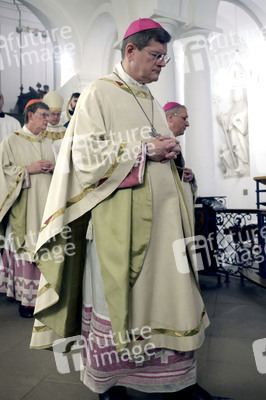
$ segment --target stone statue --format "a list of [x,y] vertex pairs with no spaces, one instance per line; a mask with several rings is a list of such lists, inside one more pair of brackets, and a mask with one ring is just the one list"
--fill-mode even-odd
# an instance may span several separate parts
[[227,176],[240,176],[249,175],[249,154],[248,131],[248,112],[247,103],[245,99],[244,93],[242,88],[237,88],[233,90],[233,104],[230,110],[226,113],[219,113],[217,116],[226,136],[226,146],[222,146],[220,150],[220,158],[222,151],[223,157],[222,168]]

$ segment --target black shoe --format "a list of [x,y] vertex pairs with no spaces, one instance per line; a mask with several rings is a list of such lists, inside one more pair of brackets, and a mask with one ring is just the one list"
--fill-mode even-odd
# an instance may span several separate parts
[[178,392],[166,394],[165,399],[170,400],[175,400],[173,399],[180,400],[210,400],[233,400],[228,398],[220,397],[213,396],[197,384],[188,387]]
[[99,394],[99,400],[128,400],[126,388],[121,386],[114,386],[105,392],[101,394]]
[[189,387],[183,390],[186,391],[188,396],[188,399],[193,400],[213,400],[211,394],[209,393],[200,386],[197,384],[195,384]]
[[232,398],[228,398],[222,397],[212,396],[212,399],[215,400],[234,400]]
[[128,400],[163,400],[164,398],[164,394],[162,393],[147,393],[135,390],[136,389],[130,389],[130,387],[127,391]]
[[33,318],[34,308],[35,307],[27,307],[23,306],[20,302],[19,304],[19,313],[21,317],[26,318]]
[[191,391],[192,395],[191,400],[231,400],[233,399],[223,397],[219,397],[213,396],[197,384],[196,384],[187,389],[191,389]]

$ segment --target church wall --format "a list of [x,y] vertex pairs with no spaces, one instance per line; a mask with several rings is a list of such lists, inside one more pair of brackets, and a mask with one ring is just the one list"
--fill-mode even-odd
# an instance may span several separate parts
[[[141,17],[152,17],[162,24],[172,36],[172,41],[168,47],[168,52],[172,60],[163,70],[159,81],[149,86],[162,107],[168,101],[176,101],[185,102],[189,110],[191,125],[182,141],[182,146],[188,166],[193,168],[199,182],[199,196],[227,195],[229,207],[255,207],[255,187],[252,177],[263,173],[265,153],[262,146],[258,145],[258,141],[264,145],[264,135],[262,138],[263,113],[258,117],[257,110],[262,107],[265,85],[261,90],[261,85],[265,78],[260,74],[258,88],[248,87],[249,95],[248,103],[250,115],[249,119],[250,151],[250,176],[225,178],[220,166],[219,149],[222,142],[222,133],[216,117],[217,109],[213,91],[214,83],[211,76],[213,72],[204,67],[201,71],[194,71],[194,75],[189,75],[181,62],[188,61],[185,57],[182,58],[179,46],[191,34],[197,37],[203,35],[205,40],[210,32],[218,33],[222,30],[217,24],[217,14],[220,0],[148,0],[144,2],[139,0],[81,1],[77,4],[69,0],[62,0],[46,2],[39,0],[22,0],[38,17],[50,34],[53,29],[58,28],[54,44],[62,45],[66,43],[73,46],[67,51],[60,51],[60,61],[49,68],[49,88],[59,90],[65,99],[65,106],[72,92],[81,90],[92,80],[111,71],[114,64],[120,60],[119,44],[127,27],[132,20]],[[256,24],[261,30],[266,22],[265,14],[257,2],[241,0],[245,11],[250,10],[250,16],[257,16]],[[230,97],[228,93],[223,105],[224,111],[230,107]],[[60,33],[60,28],[69,27],[67,39]],[[204,52],[194,51],[193,60],[198,60]],[[12,75],[17,88],[18,71],[13,70]],[[259,94],[261,101],[260,106],[255,105]],[[248,190],[248,195],[243,194],[244,189]],[[5,36],[10,32],[5,29]],[[222,17],[227,20],[228,15]]]
[[[33,33],[31,32],[22,32],[20,42],[20,35],[16,30],[19,26],[19,12],[14,6],[6,4],[5,6],[1,5],[0,24],[0,86],[5,98],[4,110],[7,112],[13,112],[16,104],[17,98],[20,93],[20,87],[22,82],[24,88],[22,93],[28,93],[30,85],[36,91],[38,82],[42,85],[47,84],[53,88],[53,53],[51,43],[46,43],[47,39],[43,38],[40,32]],[[37,18],[22,6],[21,9],[21,26],[28,27],[42,31],[44,27]]]
[[[266,175],[265,138],[262,128],[264,120],[263,102],[265,105],[266,81],[266,64],[265,53],[266,47],[263,35],[263,25],[258,23],[246,9],[237,8],[237,14],[233,5],[228,10],[228,5],[221,3],[222,9],[216,24],[224,30],[218,35],[217,44],[212,37],[210,48],[212,63],[211,77],[212,81],[212,91],[214,135],[214,150],[215,158],[213,167],[215,171],[215,194],[220,195],[226,194],[228,207],[237,208],[256,208],[255,182],[253,177]],[[220,149],[230,141],[230,132],[226,132],[218,121],[218,113],[227,113],[233,105],[232,99],[233,87],[241,87],[247,103],[248,115],[247,141],[249,149],[249,171],[242,176],[222,170],[222,160]],[[238,24],[236,33],[235,20],[236,16]]]

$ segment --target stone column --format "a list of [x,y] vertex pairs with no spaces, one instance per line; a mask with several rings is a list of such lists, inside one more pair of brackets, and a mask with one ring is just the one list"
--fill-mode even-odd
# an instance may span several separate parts
[[176,88],[175,79],[176,71],[174,59],[173,46],[173,41],[175,38],[177,30],[179,26],[180,22],[166,18],[158,17],[153,19],[160,23],[163,27],[172,37],[172,41],[168,45],[168,50],[167,55],[172,58],[169,63],[162,69],[158,82],[153,83],[149,86],[153,94],[158,101],[163,106],[166,102],[171,101],[176,98]]
[[192,169],[196,176],[199,188],[198,193],[201,196],[211,196],[215,194],[215,161],[213,133],[213,117],[211,87],[211,82],[208,44],[206,39],[208,32],[201,30],[189,31],[189,35],[179,40],[183,44],[184,56],[184,103],[188,109],[190,126],[185,133],[185,156],[186,166]]

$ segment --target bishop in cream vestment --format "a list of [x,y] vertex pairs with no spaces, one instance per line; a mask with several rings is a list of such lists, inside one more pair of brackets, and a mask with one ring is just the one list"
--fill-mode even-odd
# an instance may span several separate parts
[[161,135],[170,134],[164,117],[146,85],[140,85],[125,72],[119,63],[113,73],[89,84],[81,94],[76,110],[64,137],[51,184],[37,246],[38,265],[42,272],[35,312],[35,321],[31,343],[31,348],[46,348],[60,346],[60,339],[74,340],[80,335],[84,346],[82,376],[82,381],[95,392],[102,393],[115,384],[127,386],[145,391],[172,391],[179,390],[195,382],[195,352],[204,342],[204,332],[209,322],[200,292],[196,267],[190,248],[185,248],[184,237],[191,238],[193,234],[193,226],[181,183],[174,164],[169,161],[164,163],[154,162],[146,158],[146,143],[151,140],[150,127],[145,114],[150,115],[152,104],[154,108],[154,126]]
[[6,136],[0,145],[0,157],[1,161],[0,174],[1,185],[0,204],[0,216],[2,240],[0,270],[0,291],[6,293],[8,297],[13,297],[24,305],[33,307],[35,304],[40,275],[40,272],[34,261],[34,252],[43,214],[45,204],[51,180],[52,174],[40,174],[28,175],[26,167],[36,161],[42,159],[49,160],[51,164],[55,162],[52,148],[52,140],[44,138],[41,134],[33,135],[25,125],[24,127]]

